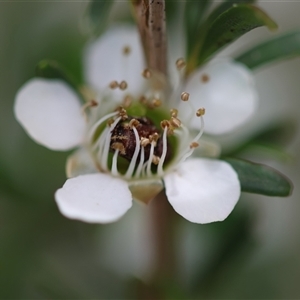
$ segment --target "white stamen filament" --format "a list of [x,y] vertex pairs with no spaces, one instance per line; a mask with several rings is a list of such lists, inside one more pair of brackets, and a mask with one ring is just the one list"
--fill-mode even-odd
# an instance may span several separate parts
[[140,176],[144,162],[145,156],[144,151],[144,147],[141,147],[141,152],[140,161],[138,167],[136,171],[135,178],[141,177]]
[[89,135],[89,140],[91,141],[93,137],[94,134],[99,126],[105,121],[119,114],[119,112],[115,112],[108,114],[101,118],[100,119],[100,120],[96,122],[90,130]]
[[139,135],[135,127],[133,125],[133,128],[132,128],[135,135],[136,145],[134,153],[129,166],[125,175],[125,178],[130,178],[132,176],[134,169],[136,165],[137,158],[140,150],[140,144]]
[[163,176],[163,164],[165,160],[167,152],[167,126],[165,126],[163,134],[163,149],[162,154],[160,158],[159,163],[157,168],[157,172],[159,176]]
[[[204,131],[204,120],[203,116],[200,116],[200,120],[201,124],[200,126],[200,130],[196,137],[192,140],[190,144],[198,141],[201,137]],[[185,152],[179,160],[178,163],[179,164],[184,161],[194,152],[194,148],[189,148],[185,150]]]
[[154,152],[154,148],[156,143],[157,142],[153,141],[151,143],[150,153],[149,158],[147,164],[147,176],[151,176],[152,174],[151,170],[151,166],[153,158]]
[[102,168],[106,171],[107,169],[107,164],[109,151],[111,139],[112,130],[113,131],[115,127],[121,119],[123,117],[118,117],[113,123],[109,129],[107,135],[106,133],[104,148],[103,147],[103,152],[101,156],[101,160],[100,163]]
[[116,149],[113,157],[112,164],[111,172],[113,176],[118,176],[119,174],[117,167],[117,160],[119,152],[119,151],[120,150]]

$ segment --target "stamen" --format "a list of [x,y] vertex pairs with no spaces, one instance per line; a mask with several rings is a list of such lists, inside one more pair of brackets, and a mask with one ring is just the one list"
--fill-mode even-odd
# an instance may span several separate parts
[[200,79],[202,81],[200,82],[207,83],[210,79],[210,78],[207,74],[203,74]]
[[174,117],[171,117],[171,118],[170,122],[173,127],[178,128],[181,126],[181,122],[178,118]]
[[190,145],[190,147],[191,149],[199,147],[199,143],[195,142],[192,142]]
[[131,49],[130,46],[127,45],[123,47],[122,51],[124,55],[129,55],[131,53]]
[[203,116],[205,113],[205,108],[199,108],[196,113],[197,117]]
[[149,143],[150,145],[150,140],[148,138],[142,137],[141,138],[141,146],[144,147],[146,147]]
[[109,86],[111,89],[115,89],[119,87],[119,85],[117,81],[112,81],[109,85]]
[[121,119],[121,117],[118,117],[114,122],[109,129],[107,134],[106,134],[104,147],[103,148],[103,154],[102,152],[100,163],[103,170],[105,171],[107,170],[107,166],[108,156],[110,146],[111,136],[113,130],[118,123]]
[[153,154],[153,158],[152,163],[156,165],[158,165],[158,164],[160,160],[160,158],[158,156],[154,155]]
[[163,149],[161,157],[157,168],[157,172],[159,176],[163,176],[163,164],[165,160],[167,152],[167,134],[168,128],[166,127],[164,128],[163,139]]
[[181,95],[181,100],[184,101],[188,101],[189,99],[189,93],[185,92],[184,91]]
[[128,85],[126,81],[121,81],[120,85],[119,83],[119,87],[122,91],[123,90],[127,89]]
[[152,141],[151,144],[150,153],[149,158],[147,164],[147,176],[151,176],[152,174],[151,170],[151,166],[154,154],[154,148],[156,144],[156,141]]
[[176,109],[171,109],[170,111],[171,117],[175,117],[175,119],[178,115],[178,110]]
[[162,103],[163,102],[159,99],[156,98],[152,100],[152,105],[153,107],[157,107],[161,106]]
[[117,159],[119,152],[119,150],[117,149],[114,154],[112,162],[112,165],[111,172],[113,176],[118,176],[119,174],[117,167]]
[[123,105],[126,109],[127,108],[131,105],[132,101],[132,97],[128,95],[123,99]]
[[135,178],[141,177],[140,176],[143,166],[145,157],[144,147],[141,143],[142,148],[141,149],[140,161],[136,171]]
[[138,126],[140,123],[139,121],[135,119],[131,119],[128,125],[130,129],[134,129],[133,128]]
[[133,131],[134,131],[136,144],[134,153],[129,166],[125,175],[126,178],[130,178],[132,176],[134,169],[136,165],[137,158],[140,150],[140,145],[139,136],[138,132],[134,126],[133,128],[132,127]]
[[149,79],[152,75],[152,74],[149,69],[145,69],[142,73],[142,76],[147,79]]
[[96,100],[92,100],[87,102],[81,107],[81,111],[86,121],[88,118],[86,111],[89,108],[98,106],[98,102],[94,101]]
[[184,59],[183,58],[179,58],[178,60],[177,58],[176,65],[177,69],[179,70],[183,69],[186,65],[186,63]]
[[90,130],[89,136],[89,140],[91,141],[98,127],[105,121],[119,114],[119,112],[114,112],[109,114],[108,114],[103,117],[93,125],[93,126]]

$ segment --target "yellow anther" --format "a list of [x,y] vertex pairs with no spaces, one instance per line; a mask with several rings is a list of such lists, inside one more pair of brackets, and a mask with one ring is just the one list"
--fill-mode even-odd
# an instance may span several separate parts
[[175,119],[178,115],[178,110],[176,109],[171,109],[170,111],[171,117],[175,117]]
[[191,149],[196,148],[200,145],[196,142],[192,142],[190,145],[190,147]]
[[122,51],[124,55],[129,55],[131,53],[131,49],[130,46],[127,45],[123,47]]
[[125,148],[123,144],[118,142],[114,142],[113,144],[112,142],[111,148],[115,150],[119,150],[119,152],[123,155],[127,154],[126,153]]
[[149,79],[151,76],[152,75],[149,69],[146,69],[142,72],[142,76],[147,79]]
[[114,119],[113,118],[109,118],[111,119],[108,119],[107,124],[109,127],[114,123]]
[[153,107],[157,107],[161,106],[162,102],[160,99],[156,99],[156,98],[152,100],[152,105]]
[[117,81],[112,81],[109,85],[109,86],[111,89],[115,89],[119,87],[119,85]]
[[205,113],[205,108],[199,108],[196,113],[196,116],[199,117],[204,115]]
[[164,129],[166,127],[170,127],[171,124],[170,123],[168,120],[164,120],[160,122],[161,128]]
[[129,125],[130,128],[136,127],[141,123],[139,121],[135,119],[131,119],[128,125]]
[[131,105],[132,101],[132,97],[128,95],[124,97],[123,101],[123,105],[126,109],[127,108]]
[[181,95],[181,100],[184,101],[188,101],[189,99],[189,93],[185,92],[184,91]]
[[141,140],[140,143],[142,147],[146,147],[149,143],[150,145],[150,140],[148,138],[142,137],[141,136]]
[[147,104],[147,98],[144,96],[142,96],[139,98],[139,102],[145,105]]
[[154,155],[152,161],[153,164],[158,165],[158,164],[160,160],[160,158],[159,157]]
[[177,69],[179,70],[183,69],[186,65],[186,63],[183,58],[179,58],[178,60],[177,58],[176,65]]
[[128,117],[126,109],[125,109],[121,106],[116,109],[119,113],[119,116],[122,117],[123,120],[126,120]]
[[123,90],[127,89],[128,85],[126,81],[121,81],[120,85],[119,83],[119,87],[122,91]]
[[173,127],[178,128],[181,126],[181,122],[178,118],[174,117],[171,117],[171,118],[170,122]]
[[149,141],[151,142],[155,141],[153,142],[157,142],[157,141],[159,138],[159,134],[157,133],[152,134],[154,135],[149,135]]
[[203,74],[202,76],[201,74],[201,80],[200,78],[201,82],[205,83],[209,81],[210,79],[210,78],[207,74]]

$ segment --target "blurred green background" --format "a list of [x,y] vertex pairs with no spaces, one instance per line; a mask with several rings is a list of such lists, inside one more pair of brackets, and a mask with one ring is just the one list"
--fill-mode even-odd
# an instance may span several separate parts
[[[34,143],[15,120],[12,109],[15,95],[20,86],[34,75],[34,66],[43,58],[56,59],[81,80],[82,50],[87,39],[79,30],[79,21],[85,9],[86,2],[48,1],[0,1],[0,299],[122,299],[139,298],[134,278],[145,279],[152,264],[152,240],[149,224],[149,209],[138,204],[118,223],[107,225],[92,225],[66,219],[59,214],[52,195],[65,181],[64,166],[68,153],[53,152]],[[168,298],[257,299],[300,299],[300,235],[299,166],[300,156],[299,149],[300,58],[278,63],[256,71],[255,76],[261,103],[254,121],[247,124],[232,136],[225,136],[223,140],[241,141],[255,134],[260,127],[267,127],[280,121],[293,121],[298,131],[286,146],[286,155],[276,156],[255,147],[244,151],[242,155],[275,167],[292,179],[294,183],[294,194],[288,198],[274,198],[245,194],[234,211],[225,222],[201,226],[189,223],[178,216],[179,224],[175,244],[178,261],[178,280],[180,284],[175,290],[171,282],[162,287]],[[259,5],[279,23],[281,33],[300,27],[300,1],[289,2],[259,1]],[[236,53],[272,35],[265,28],[255,30],[243,37],[221,54]]]

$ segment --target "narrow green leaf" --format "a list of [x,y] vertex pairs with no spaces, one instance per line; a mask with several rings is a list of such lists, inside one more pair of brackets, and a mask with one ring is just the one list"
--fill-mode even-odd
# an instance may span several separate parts
[[39,77],[47,78],[52,79],[60,79],[64,81],[76,90],[78,89],[78,85],[79,85],[73,77],[62,67],[55,61],[49,60],[41,60],[37,65],[35,69],[36,76]]
[[187,1],[185,5],[184,20],[186,32],[187,42],[187,47],[188,55],[190,54],[194,45],[196,41],[195,37],[195,33],[197,33],[202,22],[203,22],[203,18],[211,3],[211,0],[203,0],[201,1],[197,0],[193,0],[191,1]]
[[262,66],[273,61],[289,58],[295,57],[300,55],[300,31],[289,32],[289,33],[278,36],[268,41],[258,45],[237,57],[236,60],[246,65],[252,69]]
[[233,167],[237,173],[241,184],[242,191],[252,193],[260,194],[270,196],[279,196],[283,197],[288,196],[292,193],[292,185],[290,181],[283,175],[274,169],[264,165],[258,164],[243,160],[229,158],[224,160],[229,163]]
[[110,10],[114,1],[112,0],[91,0],[87,7],[87,8],[83,21],[83,26],[84,31],[90,34],[94,35],[98,35],[102,33],[105,28],[107,24]]
[[212,22],[220,15],[227,10],[233,7],[234,5],[239,4],[251,4],[257,1],[255,0],[238,0],[234,1],[230,0],[225,0],[225,1],[221,3],[213,10],[209,16],[210,23],[211,22]]
[[212,24],[208,30],[201,49],[202,49],[198,58],[198,64],[200,64],[213,54],[221,49],[226,45],[227,45],[253,29],[262,26],[267,26],[271,31],[277,28],[276,24],[268,15],[258,8],[254,6],[246,4],[241,4],[239,5],[235,5],[226,11],[221,14]]

